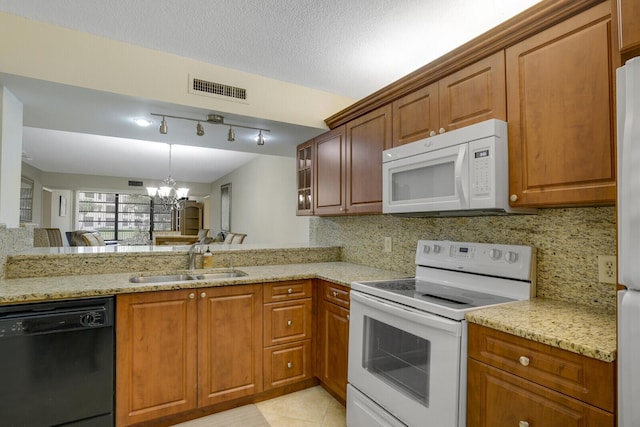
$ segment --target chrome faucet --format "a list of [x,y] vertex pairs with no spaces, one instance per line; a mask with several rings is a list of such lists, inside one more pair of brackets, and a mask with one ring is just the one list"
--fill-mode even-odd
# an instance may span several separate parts
[[195,270],[196,268],[195,263],[196,257],[196,253],[200,252],[199,251],[199,242],[196,242],[191,245],[189,249],[188,256],[188,270]]

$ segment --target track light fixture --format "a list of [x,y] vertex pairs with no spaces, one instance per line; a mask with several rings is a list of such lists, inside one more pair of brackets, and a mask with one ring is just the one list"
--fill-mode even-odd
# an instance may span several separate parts
[[167,134],[168,130],[167,122],[166,121],[164,116],[162,116],[162,119],[161,124],[159,130],[161,134]]
[[229,130],[227,140],[230,142],[235,141],[235,135],[234,128],[239,128],[257,130],[259,131],[257,142],[257,145],[264,145],[265,141],[263,134],[263,132],[270,132],[269,129],[233,124],[224,122],[224,116],[216,114],[208,114],[206,120],[155,113],[149,113],[153,116],[163,117],[161,123],[159,130],[161,134],[167,134],[168,130],[166,119],[167,117],[176,119],[193,121],[197,122],[196,133],[199,137],[204,135],[204,128],[202,123],[205,123],[215,125],[224,125],[229,126]]

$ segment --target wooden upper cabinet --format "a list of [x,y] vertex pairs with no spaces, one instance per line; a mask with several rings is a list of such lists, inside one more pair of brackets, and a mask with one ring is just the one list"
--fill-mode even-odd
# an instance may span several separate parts
[[441,133],[493,118],[506,120],[505,64],[504,51],[502,50],[494,54],[443,78],[437,82],[411,93],[393,102],[393,147],[428,137],[434,132]]
[[341,126],[315,138],[315,149],[314,168],[313,172],[315,175],[313,196],[314,214],[319,215],[323,215],[340,214],[343,210],[344,199],[345,161],[345,127]]
[[506,120],[505,67],[504,51],[500,51],[442,79],[439,82],[440,128],[449,131],[493,118],[502,120]]
[[348,214],[382,213],[382,151],[391,147],[392,141],[392,105],[386,105],[346,124],[346,149],[345,164],[346,184],[344,212]]
[[428,137],[430,132],[438,129],[439,121],[438,90],[438,84],[435,83],[418,90],[393,102],[392,106],[393,126],[393,145],[394,147],[409,143]]
[[618,28],[619,48],[622,53],[633,51],[640,54],[640,1],[636,0],[617,0]]
[[509,126],[510,192],[513,206],[542,206],[614,204],[616,195],[615,142],[613,111],[614,97],[613,80],[616,64],[612,54],[612,31],[609,2],[604,2],[511,47],[506,50],[506,71]]

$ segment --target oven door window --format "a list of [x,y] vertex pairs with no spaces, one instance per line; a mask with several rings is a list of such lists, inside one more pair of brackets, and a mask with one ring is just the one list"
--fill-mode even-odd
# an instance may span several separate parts
[[364,321],[365,337],[362,365],[364,369],[425,407],[429,407],[429,385],[430,355],[431,345],[430,341],[394,327],[372,318],[365,316]]

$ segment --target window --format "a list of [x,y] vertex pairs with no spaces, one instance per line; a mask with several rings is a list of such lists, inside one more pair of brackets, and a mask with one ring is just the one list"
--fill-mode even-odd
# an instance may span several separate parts
[[152,239],[153,232],[171,230],[172,225],[170,208],[165,207],[158,199],[153,199],[148,196],[137,194],[104,193],[90,192],[78,192],[78,229],[98,231],[105,240],[124,241],[129,240]]

